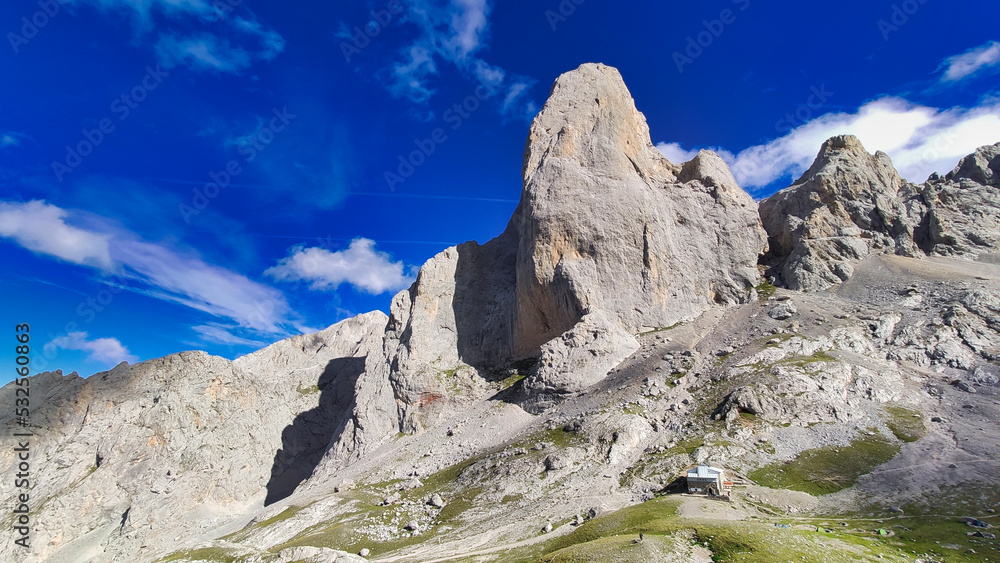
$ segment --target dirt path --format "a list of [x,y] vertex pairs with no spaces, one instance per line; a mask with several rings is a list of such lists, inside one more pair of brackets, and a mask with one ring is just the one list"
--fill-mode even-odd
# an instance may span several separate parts
[[705,498],[691,497],[683,500],[677,510],[677,514],[682,518],[719,520],[730,521],[742,521],[749,515],[745,510],[738,508],[727,502],[718,500],[712,500]]

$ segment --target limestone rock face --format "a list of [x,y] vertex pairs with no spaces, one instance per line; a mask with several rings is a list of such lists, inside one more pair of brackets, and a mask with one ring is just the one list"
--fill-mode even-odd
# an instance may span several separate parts
[[758,280],[757,260],[767,243],[754,200],[737,185],[723,159],[706,150],[682,167],[670,162],[651,144],[648,127],[617,70],[601,64],[586,64],[557,78],[545,107],[531,125],[524,155],[522,198],[503,235],[482,246],[470,242],[444,251],[424,265],[414,285],[394,298],[385,349],[404,432],[415,432],[458,403],[486,390],[480,383],[515,359],[539,358],[540,372],[526,385],[533,408],[552,403],[540,394],[556,397],[581,391],[599,380],[637,346],[632,335],[644,329],[667,326],[696,317],[715,304],[735,304],[750,300]]
[[974,257],[981,253],[996,252],[1000,247],[1000,142],[994,145],[982,147],[962,160],[955,169],[943,178],[933,177],[924,185],[921,194],[928,208],[924,230],[918,233],[923,235],[922,246],[930,253],[941,255],[956,255]]
[[568,331],[543,345],[541,357],[536,374],[526,382],[525,388],[530,398],[526,406],[530,410],[538,412],[557,401],[561,396],[582,392],[605,377],[607,373],[640,347],[634,335],[623,329],[620,324],[610,319],[601,311],[586,315]]
[[892,253],[911,256],[919,252],[913,240],[913,224],[900,192],[907,189],[907,183],[899,176],[886,153],[868,154],[856,137],[847,135],[832,138],[825,142],[811,168],[794,184],[760,203],[760,214],[769,238],[770,247],[768,259],[790,289],[818,291],[842,282],[852,275],[855,262],[873,254]]
[[667,160],[652,146],[647,126],[617,70],[601,64],[587,64],[558,78],[544,108],[532,123],[525,153],[521,203],[511,224],[518,232],[515,352],[525,355],[574,326],[588,311],[603,310],[629,333],[644,327],[658,327],[695,317],[715,303],[737,303],[747,300],[747,288],[757,284],[757,257],[767,246],[754,202],[735,182],[720,157],[704,151],[683,169]]
[[407,432],[414,432],[433,423],[442,414],[487,392],[486,380],[493,371],[511,361],[513,334],[514,259],[516,249],[510,229],[505,233],[484,245],[471,242],[447,249],[424,264],[414,284],[394,297],[385,339],[384,364],[379,381],[388,381],[398,402],[400,427]]
[[[130,366],[124,363],[110,371],[84,379],[50,372],[30,379],[31,396],[45,397],[33,411],[33,474],[32,505],[38,527],[31,533],[40,560],[72,556],[69,560],[129,561],[141,544],[166,549],[196,521],[251,503],[269,503],[288,495],[320,460],[343,421],[344,406],[350,405],[358,377],[365,371],[365,352],[372,341],[380,342],[387,317],[378,311],[344,321],[319,333],[291,338],[232,362],[200,352],[185,352]],[[0,467],[4,468],[0,499],[12,505],[16,467],[10,447],[0,453]],[[13,405],[13,384],[0,389],[2,399]],[[13,427],[7,411],[0,416],[2,427]],[[11,552],[1,558],[15,560]]]
[[919,258],[928,254],[974,258],[981,254],[997,252],[1000,242],[1000,144],[982,147],[962,160],[955,169],[944,177],[934,175],[923,185],[910,184],[900,177],[885,153],[868,154],[854,136],[839,136],[826,141],[812,166],[797,182],[760,203],[760,214],[769,237],[770,251],[764,260],[790,289],[819,292],[851,278],[857,262],[869,256],[889,253]]

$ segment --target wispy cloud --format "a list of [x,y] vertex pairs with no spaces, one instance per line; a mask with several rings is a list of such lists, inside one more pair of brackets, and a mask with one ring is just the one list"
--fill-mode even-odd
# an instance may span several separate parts
[[321,290],[335,289],[345,282],[361,291],[372,294],[379,294],[389,291],[397,291],[408,287],[414,279],[402,262],[394,262],[388,253],[376,250],[374,241],[362,237],[352,241],[347,249],[334,252],[321,248],[313,247],[308,248],[300,247],[293,248],[291,254],[282,260],[275,266],[266,270],[265,274],[277,280],[309,282],[312,289]]
[[44,349],[47,355],[52,355],[59,349],[81,351],[88,354],[88,360],[111,367],[123,361],[134,363],[138,361],[137,357],[130,353],[128,349],[116,338],[104,338],[90,339],[88,332],[76,331],[54,339],[44,345]]
[[[736,154],[717,147],[710,147],[729,163],[738,182],[746,188],[761,188],[788,177],[797,177],[807,170],[825,140],[835,135],[850,134],[857,136],[869,151],[882,151],[888,153],[902,177],[915,182],[922,182],[933,172],[943,173],[951,170],[961,158],[981,146],[1000,142],[1000,99],[987,99],[977,107],[941,109],[919,105],[898,97],[884,97],[865,104],[853,113],[832,113],[821,116],[768,143],[749,147]],[[690,159],[698,151],[684,149],[679,143],[660,143],[657,148],[671,160],[679,163]]]
[[249,279],[245,276],[205,262],[196,256],[186,256],[166,247],[137,240],[119,239],[114,241],[112,256],[123,267],[127,278],[138,281],[150,289],[145,293],[151,296],[181,304],[217,317],[232,319],[242,327],[264,334],[285,334],[292,323],[290,317],[292,312],[283,295],[275,289]]
[[[86,3],[112,14],[127,14],[132,22],[136,39],[146,43],[146,35],[157,34],[154,49],[162,65],[168,67],[184,64],[196,70],[239,73],[258,60],[270,61],[284,50],[285,42],[280,34],[257,21],[245,6],[212,0],[75,0],[80,3]],[[234,15],[238,9],[243,15]]]
[[940,81],[944,82],[955,82],[977,73],[983,69],[1000,66],[1000,42],[991,41],[983,45],[969,50],[964,53],[946,58],[940,67],[945,69]]
[[11,131],[0,131],[0,149],[19,146],[26,136],[23,134]]
[[133,233],[108,225],[83,227],[70,223],[73,213],[42,201],[24,202],[0,202],[0,235],[31,251],[114,274],[131,284],[126,289],[159,299],[179,304],[217,317],[231,320],[238,326],[257,334],[286,335],[298,332],[299,318],[291,309],[281,292],[238,273],[206,262],[196,255],[141,240]]
[[418,33],[413,42],[403,48],[390,73],[391,83],[390,90],[396,95],[420,103],[426,102],[435,93],[431,82],[440,70],[439,62],[450,63],[469,78],[501,93],[501,106],[505,115],[530,118],[536,110],[534,103],[526,97],[534,81],[526,77],[511,75],[501,68],[485,61],[478,53],[487,46],[489,35],[489,20],[493,3],[489,0],[417,0],[409,4],[406,20],[417,27]]
[[34,252],[48,255],[71,263],[99,268],[109,272],[113,267],[109,247],[110,238],[107,234],[86,230],[67,223],[68,211],[38,200],[24,203],[0,202],[0,236],[10,238],[22,247]]
[[232,46],[229,41],[210,34],[202,34],[196,37],[182,38],[166,34],[161,35],[155,47],[158,58],[163,66],[168,69],[184,64],[199,70],[213,70],[221,72],[237,74],[251,65],[251,58],[245,50]]

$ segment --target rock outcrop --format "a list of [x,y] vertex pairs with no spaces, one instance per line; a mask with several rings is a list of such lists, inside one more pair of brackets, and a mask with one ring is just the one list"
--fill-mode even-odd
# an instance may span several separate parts
[[[32,412],[32,505],[34,509],[32,539],[39,561],[72,555],[71,560],[132,561],[142,544],[170,545],[177,536],[190,533],[195,520],[216,517],[251,502],[267,504],[288,496],[321,460],[331,441],[351,423],[346,419],[373,343],[381,343],[387,317],[379,311],[349,319],[318,333],[290,338],[232,362],[200,352],[186,352],[129,366],[125,364],[86,379],[57,372],[31,378],[30,390],[38,405]],[[9,499],[14,492],[15,454],[9,447],[0,452],[0,465],[3,469],[0,498]],[[4,404],[14,404],[13,384],[0,390]],[[13,427],[10,411],[0,414],[0,427]]]
[[[518,229],[516,353],[527,354],[573,327],[588,312],[601,310],[631,333],[646,327],[660,327],[697,316],[713,304],[734,304],[748,300],[747,288],[758,283],[757,258],[766,245],[754,202],[736,183],[724,162],[715,153],[703,152],[682,168],[668,161],[651,143],[647,126],[616,69],[591,63],[559,77],[545,106],[532,124],[525,152],[522,199],[511,225]],[[624,286],[636,291],[614,291]]]
[[976,152],[962,159],[953,171],[942,177],[933,176],[922,186],[921,195],[927,208],[927,215],[921,226],[921,246],[929,253],[938,255],[975,257],[982,253],[996,253],[1000,247],[1000,143],[979,148]]
[[855,136],[838,136],[825,142],[812,166],[797,182],[760,203],[760,214],[769,238],[770,247],[768,258],[786,285],[791,289],[812,291],[824,289],[848,279],[853,273],[853,264],[869,255],[891,253],[911,256],[919,252],[913,240],[913,223],[903,202],[907,183],[899,176],[886,153],[868,154]]
[[1000,192],[997,188],[1000,144],[981,148],[961,161],[954,171],[942,178],[935,174],[923,185],[911,184],[900,177],[886,153],[869,154],[855,137],[846,134],[826,141],[810,169],[791,186],[760,202],[760,214],[769,238],[770,250],[764,261],[771,267],[771,273],[792,290],[820,291],[841,283],[853,275],[855,263],[869,256],[888,253],[913,257],[929,254],[974,257],[978,254],[994,252],[1000,247]]
[[[742,303],[754,297],[749,289],[758,283],[757,259],[767,245],[754,202],[736,183],[722,158],[706,150],[682,167],[668,161],[652,144],[644,117],[637,109],[618,71],[603,64],[586,64],[557,78],[547,103],[532,124],[524,154],[522,200],[503,234],[485,245],[469,243],[446,250],[426,263],[413,286],[394,298],[386,348],[404,432],[416,432],[461,399],[454,391],[487,392],[462,366],[472,366],[483,381],[515,359],[540,358],[538,372],[525,383],[529,407],[537,411],[556,397],[581,391],[604,377],[619,361],[637,349],[633,334],[696,317],[713,305]],[[572,361],[576,368],[566,372],[566,361]]]

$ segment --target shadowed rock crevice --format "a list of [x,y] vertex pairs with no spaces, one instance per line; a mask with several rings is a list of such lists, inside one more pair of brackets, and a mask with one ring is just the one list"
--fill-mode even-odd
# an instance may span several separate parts
[[299,484],[308,478],[320,462],[333,438],[341,433],[352,411],[355,400],[355,387],[358,379],[365,371],[365,357],[342,357],[330,361],[317,383],[320,394],[319,403],[317,407],[299,414],[282,432],[282,447],[275,453],[270,479],[266,486],[265,507],[290,496]]
[[476,368],[486,377],[513,359],[516,247],[516,235],[509,229],[505,233],[483,245],[472,242],[457,246],[458,256],[454,279],[455,287],[452,305],[454,311],[458,357],[464,362]]

